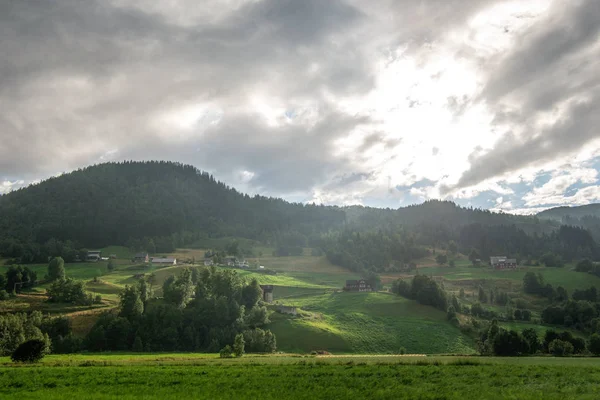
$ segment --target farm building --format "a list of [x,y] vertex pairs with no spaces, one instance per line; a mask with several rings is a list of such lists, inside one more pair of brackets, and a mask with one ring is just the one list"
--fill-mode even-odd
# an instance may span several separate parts
[[269,303],[273,302],[273,285],[260,285],[261,288],[263,292],[263,301]]
[[149,256],[147,252],[141,252],[135,254],[132,260],[133,262],[144,263],[148,263],[149,261]]
[[225,264],[228,266],[235,266],[236,259],[233,257],[228,257],[224,259],[223,262]]
[[101,258],[101,251],[88,251],[86,257],[86,261],[90,261],[95,262],[99,261]]
[[204,266],[210,266],[214,265],[214,263],[212,259],[213,258],[205,258],[204,261]]
[[174,258],[162,258],[154,257],[156,258],[152,258],[151,262],[154,264],[173,265],[177,265],[177,260]]
[[505,256],[493,256],[491,257],[490,258],[490,264],[492,268],[497,269],[513,269],[517,267],[517,263],[516,259],[510,259]]
[[372,287],[371,283],[366,280],[362,279],[358,280],[347,280],[344,289],[346,291],[347,291],[369,292],[373,291],[373,287]]

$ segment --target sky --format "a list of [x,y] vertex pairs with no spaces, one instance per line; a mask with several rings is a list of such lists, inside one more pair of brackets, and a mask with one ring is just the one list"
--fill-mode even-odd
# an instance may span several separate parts
[[372,0],[163,0],[3,0],[0,7],[0,194],[88,165],[121,160],[171,160],[193,165],[245,193],[282,197],[290,201],[397,208],[431,199],[448,199],[463,205],[528,215],[558,205],[582,205],[600,201],[600,1],[596,0]]

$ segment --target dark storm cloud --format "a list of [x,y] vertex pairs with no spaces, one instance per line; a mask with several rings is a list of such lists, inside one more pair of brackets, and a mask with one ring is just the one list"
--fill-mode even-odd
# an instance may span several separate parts
[[[488,153],[471,155],[471,168],[463,174],[456,186],[447,190],[471,186],[490,178],[528,166],[543,163],[579,150],[592,140],[600,137],[598,110],[600,106],[600,26],[600,2],[593,0],[582,0],[568,3],[557,2],[549,18],[538,22],[531,32],[520,39],[517,49],[500,60],[483,91],[480,99],[496,110],[495,122],[499,129],[509,126],[523,132],[506,134]],[[538,119],[544,112],[551,112],[560,117],[553,125],[544,120],[540,123]]]

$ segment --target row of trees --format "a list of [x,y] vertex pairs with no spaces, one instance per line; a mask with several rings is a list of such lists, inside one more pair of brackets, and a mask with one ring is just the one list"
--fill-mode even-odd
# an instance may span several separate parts
[[559,333],[553,330],[547,330],[542,341],[538,336],[536,330],[532,328],[523,330],[522,334],[513,330],[507,330],[500,327],[495,319],[489,326],[481,331],[477,344],[479,352],[484,355],[511,356],[519,356],[536,354],[541,353],[548,353],[557,356],[567,356],[573,354],[580,354],[584,353],[588,350],[594,354],[600,354],[600,336],[596,335],[592,335],[589,346],[583,338],[574,337],[571,333],[567,331]]

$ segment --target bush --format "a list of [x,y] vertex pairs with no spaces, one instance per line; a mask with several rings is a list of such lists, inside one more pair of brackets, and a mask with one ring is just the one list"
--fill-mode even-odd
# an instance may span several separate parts
[[572,344],[568,342],[558,339],[556,339],[549,343],[549,352],[555,356],[561,357],[568,356],[572,354],[574,349]]
[[48,351],[48,349],[45,341],[38,339],[34,339],[25,342],[18,346],[16,350],[12,354],[11,358],[13,362],[25,362],[32,363],[40,361]]
[[233,352],[230,345],[226,345],[223,349],[220,350],[220,358],[229,358],[233,357]]
[[245,350],[245,343],[243,334],[237,334],[234,339],[233,352],[234,352],[236,357],[240,357],[244,354]]
[[0,301],[6,300],[9,299],[10,296],[9,296],[8,292],[5,291],[7,290],[0,290]]

